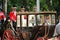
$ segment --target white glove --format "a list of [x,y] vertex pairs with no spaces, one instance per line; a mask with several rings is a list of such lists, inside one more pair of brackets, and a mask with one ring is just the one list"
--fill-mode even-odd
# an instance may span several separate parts
[[6,18],[4,18],[4,23],[6,20]]

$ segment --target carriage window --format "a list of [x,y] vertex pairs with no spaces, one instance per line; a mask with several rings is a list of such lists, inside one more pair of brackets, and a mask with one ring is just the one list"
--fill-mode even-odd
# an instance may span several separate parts
[[38,26],[42,25],[42,15],[37,15],[37,22]]
[[51,26],[51,15],[49,15],[49,22]]
[[55,25],[55,15],[52,15],[52,25]]
[[22,27],[27,27],[27,16],[26,15],[22,15],[22,20],[21,18],[22,23]]
[[47,14],[48,15],[45,15],[44,19],[47,24],[48,22],[48,25],[51,25],[51,15]]
[[20,15],[17,15],[17,27],[20,27]]
[[35,15],[29,15],[28,18],[28,27],[34,27],[36,24],[36,20]]
[[[20,26],[26,28],[26,27],[30,27],[30,28],[35,26],[41,26],[45,22],[48,23],[48,25],[55,25],[55,12],[51,12],[51,13],[49,12],[48,13],[42,12],[41,13],[35,13],[35,12],[25,12],[25,13],[21,13],[21,12],[17,13],[17,26]],[[53,13],[53,14],[52,13]],[[19,16],[20,15],[20,16]]]

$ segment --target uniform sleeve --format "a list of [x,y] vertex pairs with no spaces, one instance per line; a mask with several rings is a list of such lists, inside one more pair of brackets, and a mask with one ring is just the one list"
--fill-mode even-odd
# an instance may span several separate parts
[[13,18],[13,13],[11,11],[9,14],[11,21]]
[[10,20],[16,21],[16,15],[15,17],[13,12],[10,12],[9,17],[10,15]]

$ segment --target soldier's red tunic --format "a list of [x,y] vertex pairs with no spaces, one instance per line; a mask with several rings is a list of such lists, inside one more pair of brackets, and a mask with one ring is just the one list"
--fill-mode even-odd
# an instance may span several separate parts
[[2,19],[6,18],[6,15],[5,17],[4,12],[0,12],[0,20],[4,20]]
[[9,16],[11,17],[9,18],[15,22],[16,22],[16,14],[12,11],[13,12],[10,12]]

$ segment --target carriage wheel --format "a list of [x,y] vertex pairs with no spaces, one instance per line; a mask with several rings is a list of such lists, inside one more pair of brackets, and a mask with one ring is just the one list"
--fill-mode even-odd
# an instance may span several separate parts
[[7,36],[4,32],[2,39],[3,40],[8,40]]
[[12,38],[11,33],[13,32],[9,32],[12,30],[5,30],[3,34],[2,40],[11,40],[11,36]]

